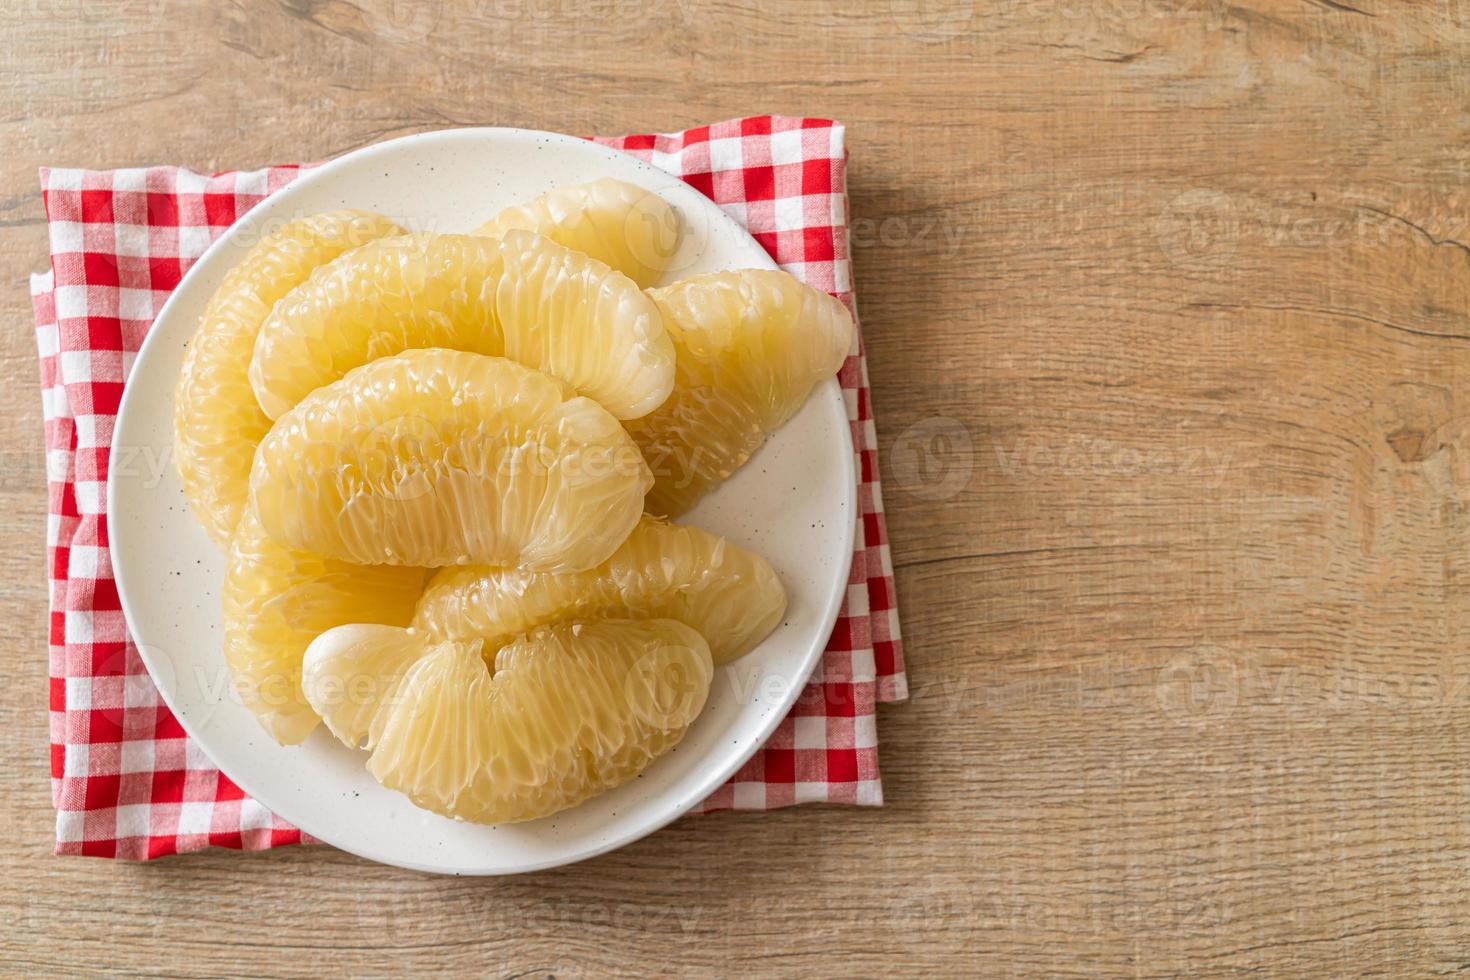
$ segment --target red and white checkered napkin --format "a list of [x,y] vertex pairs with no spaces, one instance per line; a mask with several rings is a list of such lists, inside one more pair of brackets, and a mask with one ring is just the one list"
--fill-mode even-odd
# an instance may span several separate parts
[[[303,835],[236,788],[186,735],[164,704],[129,639],[110,565],[104,498],[115,413],[132,361],[154,318],[183,274],[216,237],[253,206],[298,176],[299,166],[205,175],[174,167],[105,171],[43,170],[41,175],[50,235],[51,272],[32,277],[44,406],[49,494],[48,535],[50,594],[50,737],[58,853],[143,859],[215,845],[254,850],[303,840]],[[840,372],[860,468],[860,512],[847,598],[821,664],[793,710],[759,754],[697,810],[766,809],[804,802],[880,804],[874,703],[907,697],[892,572],[886,535],[865,360],[860,352]],[[689,182],[741,222],[787,271],[851,304],[843,126],[828,120],[761,116],[724,122],[679,133],[602,139]]]

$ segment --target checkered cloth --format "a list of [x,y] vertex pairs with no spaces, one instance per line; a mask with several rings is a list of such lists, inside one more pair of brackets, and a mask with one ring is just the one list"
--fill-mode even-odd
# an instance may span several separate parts
[[[110,565],[104,495],[115,414],[131,364],[156,314],[188,268],[222,232],[256,204],[300,175],[301,167],[204,175],[175,167],[98,171],[50,169],[41,173],[50,237],[51,271],[32,278],[44,411],[49,496],[50,738],[58,853],[144,859],[211,846],[259,849],[308,839],[239,790],[188,737],[164,704],[129,639]],[[881,804],[874,704],[907,697],[892,570],[885,528],[866,366],[861,350],[840,372],[860,471],[859,517],[847,597],[820,665],[792,711],[761,751],[696,811],[773,808],[803,802]],[[688,181],[740,222],[788,272],[852,305],[843,127],[830,120],[763,116],[733,120],[680,133],[600,139]]]

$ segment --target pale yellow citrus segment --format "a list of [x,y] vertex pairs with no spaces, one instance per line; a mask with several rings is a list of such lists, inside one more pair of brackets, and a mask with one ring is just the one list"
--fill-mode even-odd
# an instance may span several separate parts
[[497,296],[497,312],[504,327],[505,356],[562,378],[622,420],[647,415],[665,401],[674,385],[675,353],[656,305],[629,280],[598,261],[527,232],[511,230],[502,240],[503,273]]
[[261,327],[248,372],[261,408],[276,419],[314,390],[336,380],[355,367],[411,348],[440,347],[497,355],[505,348],[494,299],[500,278],[501,260],[498,242],[473,236],[414,234],[373,242],[347,253],[322,268],[278,304]]
[[318,715],[304,697],[301,686],[302,657],[310,642],[321,632],[344,623],[407,624],[424,582],[421,568],[357,566],[280,546],[265,534],[253,512],[248,509],[238,525],[230,548],[223,591],[224,655],[237,692],[268,733],[282,744],[299,744],[318,723]]
[[344,210],[297,219],[261,239],[228,273],[208,305],[185,355],[175,399],[175,460],[186,497],[198,520],[217,543],[226,548],[248,497],[248,475],[255,447],[271,425],[251,390],[248,373],[257,333],[275,303],[307,278],[312,271],[344,252],[372,240],[401,233],[399,226],[371,212]]
[[566,620],[611,617],[676,619],[703,634],[718,665],[747,653],[780,622],[787,605],[785,590],[767,560],[697,527],[675,525],[647,517],[609,559],[591,570],[571,573],[534,572],[525,569],[472,566],[439,570],[431,579],[417,608],[413,626],[431,640],[482,637],[493,650],[532,628]]
[[621,272],[644,289],[654,284],[669,266],[678,250],[682,230],[677,212],[657,194],[631,184],[606,177],[591,183],[554,190],[528,203],[509,207],[476,230],[476,234],[500,237],[513,230],[532,231],[566,247],[588,255]]
[[[385,786],[403,793],[417,805],[444,815],[478,823],[516,822],[547,816],[632,779],[679,741],[705,705],[714,671],[707,644],[697,632],[673,620],[595,620],[540,628],[502,647],[487,666],[484,641],[447,641],[430,647],[406,672],[373,719],[367,739],[372,752],[367,767]],[[405,632],[405,642],[419,642]]]
[[625,430],[605,409],[552,377],[503,358],[426,348],[379,359],[316,391],[279,419],[260,445],[251,477],[251,499],[267,532],[284,544],[355,563],[438,567],[457,564],[522,564],[542,570],[579,570],[600,564],[619,546],[637,524],[652,476]]
[[302,663],[302,689],[307,702],[337,738],[351,747],[361,747],[367,738],[374,715],[391,694],[404,674],[426,651],[426,646],[414,641],[414,634],[398,626],[366,623],[338,625],[319,634],[306,649]]
[[376,242],[338,257],[279,303],[259,331],[249,376],[260,405],[276,419],[314,390],[375,359],[418,348],[443,348],[508,357],[559,377],[621,418],[648,413],[665,399],[673,384],[674,354],[656,306],[628,279],[600,262],[535,235],[517,231],[499,239],[466,235],[410,235]]
[[627,425],[654,472],[657,481],[646,502],[648,512],[676,517],[745,463],[766,436],[796,414],[816,384],[838,372],[853,345],[854,327],[848,311],[837,299],[804,285],[786,273],[772,270],[746,270],[697,276],[651,292],[677,351],[674,392],[658,410]]

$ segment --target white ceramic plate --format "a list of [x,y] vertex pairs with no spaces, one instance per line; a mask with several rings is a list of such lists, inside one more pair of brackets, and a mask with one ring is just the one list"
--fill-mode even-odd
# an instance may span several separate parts
[[416,808],[403,797],[380,787],[364,767],[365,754],[346,749],[320,728],[300,747],[277,746],[235,697],[222,657],[219,599],[224,560],[191,516],[171,460],[172,398],[185,347],[209,298],[225,274],[262,235],[297,217],[344,206],[377,210],[413,230],[467,231],[505,207],[558,187],[610,176],[657,191],[678,209],[690,233],[667,281],[706,271],[773,266],[768,256],[738,224],[684,183],[626,154],[564,135],[509,129],[464,129],[422,134],[374,145],[315,169],[255,208],[206,252],[164,306],[134,364],[114,435],[108,506],[113,565],[127,620],[149,670],[181,724],[228,776],[265,806],[311,835],[373,860],[430,871],[463,874],[503,874],[546,868],[586,858],[638,839],[681,815],[718,787],[752,755],[796,700],[830,633],[848,578],[853,532],[854,464],[842,393],[834,379],[819,388],[801,411],[736,476],[685,518],[766,555],[780,573],[791,598],[786,620],[756,651],[718,672],[707,707],[681,744],[632,783],[544,820],[495,828],[459,823]]

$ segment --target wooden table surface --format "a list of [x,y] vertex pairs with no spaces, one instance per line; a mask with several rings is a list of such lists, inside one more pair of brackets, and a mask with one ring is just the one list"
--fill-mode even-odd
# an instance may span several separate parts
[[[403,2],[184,3],[5,0],[0,65],[0,312],[0,419],[0,972],[303,975],[437,969],[537,976],[707,972],[1036,975],[1428,975],[1470,966],[1470,649],[1470,400],[1457,393],[1470,368],[1470,82],[1470,3],[1373,0],[1065,0],[802,2],[771,0],[476,0],[455,13]],[[584,133],[672,129],[756,111],[831,116],[848,123],[857,286],[871,362],[892,541],[914,698],[880,712],[884,809],[810,808],[687,819],[621,852],[552,872],[502,880],[454,880],[378,867],[319,846],[250,855],[218,851],[141,865],[54,856],[47,770],[43,468],[35,355],[24,277],[47,257],[36,166],[177,163],[213,170],[324,157],[415,130],[490,123]]]

